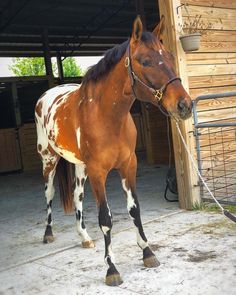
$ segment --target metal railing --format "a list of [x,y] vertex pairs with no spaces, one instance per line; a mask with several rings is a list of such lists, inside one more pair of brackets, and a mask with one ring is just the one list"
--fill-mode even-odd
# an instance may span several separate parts
[[[194,129],[194,133],[196,140],[196,147],[198,167],[201,174],[208,184],[214,195],[221,204],[236,204],[236,92],[229,92],[227,93],[204,95],[197,97],[193,104]],[[200,182],[201,194],[202,199],[209,200],[208,195],[201,183]],[[204,107],[198,107],[201,102]],[[210,103],[210,107],[203,105],[209,103]]]

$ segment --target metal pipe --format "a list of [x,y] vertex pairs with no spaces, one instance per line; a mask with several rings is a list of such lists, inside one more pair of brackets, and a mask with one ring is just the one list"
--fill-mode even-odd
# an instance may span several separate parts
[[223,98],[227,97],[236,96],[236,92],[228,92],[224,93],[210,94],[198,96],[193,102],[193,105],[198,103],[198,101],[203,100],[205,100],[217,98]]
[[236,126],[236,122],[223,122],[221,123],[199,123],[194,126],[196,128],[203,128],[218,127],[225,127]]

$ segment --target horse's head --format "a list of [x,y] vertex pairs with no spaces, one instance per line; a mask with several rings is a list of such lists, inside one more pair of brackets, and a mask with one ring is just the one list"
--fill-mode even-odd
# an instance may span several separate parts
[[142,22],[138,16],[134,22],[132,36],[127,50],[127,54],[125,64],[128,70],[134,94],[137,98],[143,101],[149,102],[155,105],[161,104],[166,110],[174,116],[183,119],[187,119],[191,114],[192,105],[191,98],[185,90],[180,79],[176,75],[174,69],[173,57],[164,47],[160,40],[161,35],[164,27],[164,18],[162,18],[159,24],[152,33],[148,32],[143,32]]

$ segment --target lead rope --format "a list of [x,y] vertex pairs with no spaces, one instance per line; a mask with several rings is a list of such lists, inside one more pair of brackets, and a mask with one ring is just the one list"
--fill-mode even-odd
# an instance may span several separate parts
[[235,216],[227,210],[223,208],[216,198],[215,197],[209,188],[207,184],[203,178],[197,166],[196,165],[193,157],[184,139],[177,121],[175,121],[176,127],[181,139],[186,151],[187,151],[189,157],[192,163],[194,168],[202,182],[205,187],[212,198],[219,207],[224,215],[230,219],[232,221],[236,223],[236,216]]
[[[167,117],[166,115],[167,129],[167,136],[169,153],[168,156],[168,169],[166,177],[166,185],[164,193],[164,197],[166,201],[171,202],[178,202],[178,198],[174,199],[170,199],[167,195],[168,190],[172,193],[176,195],[178,194],[177,190],[176,177],[175,168],[172,168],[171,166],[172,158],[171,141],[170,136],[170,132],[169,119],[170,115],[168,115]],[[171,183],[172,185],[174,180],[176,185],[175,184],[174,190],[172,186],[171,188]]]

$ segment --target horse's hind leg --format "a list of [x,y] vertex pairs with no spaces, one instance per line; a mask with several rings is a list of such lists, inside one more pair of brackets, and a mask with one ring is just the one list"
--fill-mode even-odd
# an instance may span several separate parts
[[75,167],[75,184],[74,197],[74,201],[76,213],[76,223],[78,234],[81,236],[82,240],[82,246],[85,248],[91,248],[95,246],[94,243],[88,234],[84,223],[83,209],[84,189],[84,185],[87,177],[84,164],[77,164]]
[[57,164],[60,158],[57,154],[50,153],[49,149],[42,152],[46,155],[42,155],[43,167],[43,175],[45,183],[45,194],[47,205],[47,213],[46,224],[46,228],[43,240],[44,243],[50,243],[54,241],[54,239],[52,229],[52,200],[54,196],[55,192],[54,183],[53,184]]
[[156,258],[155,255],[150,248],[146,237],[143,228],[140,215],[140,208],[136,192],[136,177],[137,163],[136,156],[134,153],[127,162],[121,167],[120,172],[122,180],[122,186],[127,198],[127,208],[130,216],[133,221],[136,228],[137,238],[137,243],[139,247],[143,250],[143,259],[145,267],[156,267],[160,264]]

